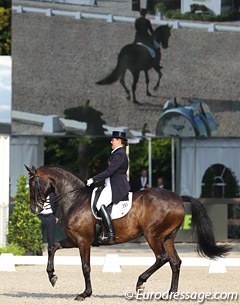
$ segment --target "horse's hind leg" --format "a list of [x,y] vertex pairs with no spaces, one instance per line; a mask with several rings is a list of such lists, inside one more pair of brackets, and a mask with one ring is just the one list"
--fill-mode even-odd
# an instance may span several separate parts
[[155,255],[156,259],[155,263],[143,273],[139,276],[136,287],[136,290],[143,289],[143,283],[145,283],[150,276],[166,263],[169,261],[169,257],[167,253],[165,251],[162,241],[156,239],[150,240],[147,239],[147,240]]
[[54,267],[54,259],[55,253],[58,249],[65,248],[73,248],[77,246],[68,239],[67,238],[60,241],[55,242],[52,248],[48,250],[48,256],[47,271],[50,283],[54,286],[58,278],[57,277],[54,273],[55,272]]
[[172,276],[171,285],[169,292],[177,292],[180,272],[181,261],[174,246],[174,239],[176,235],[176,233],[174,233],[174,234],[164,241],[164,247],[170,259],[169,261],[172,272]]

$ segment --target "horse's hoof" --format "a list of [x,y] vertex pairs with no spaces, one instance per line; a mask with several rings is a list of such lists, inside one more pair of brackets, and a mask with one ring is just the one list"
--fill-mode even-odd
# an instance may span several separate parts
[[127,96],[127,100],[130,101],[130,96]]
[[56,282],[58,278],[55,274],[51,279],[50,281],[53,287],[54,287]]
[[80,301],[84,301],[85,300],[85,296],[82,294],[80,294],[76,296],[74,300]]
[[140,289],[142,292],[145,288],[145,287],[143,284],[141,285],[136,288],[137,293]]
[[92,290],[89,290],[85,291],[83,293],[79,294],[75,297],[75,300],[80,301],[82,301],[86,298],[91,296],[92,292]]
[[141,103],[136,100],[133,100],[133,103],[137,105],[141,105]]

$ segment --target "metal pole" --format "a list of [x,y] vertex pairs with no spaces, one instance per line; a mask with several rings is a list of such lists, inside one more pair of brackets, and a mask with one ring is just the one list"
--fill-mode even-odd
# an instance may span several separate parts
[[177,138],[176,141],[176,147],[175,152],[176,158],[175,156],[176,161],[175,174],[175,193],[176,191],[179,195],[181,192],[181,142],[182,142],[181,138]]
[[129,164],[127,172],[127,178],[129,182],[130,180],[130,162],[129,155],[130,149],[130,145],[127,145],[126,148],[126,152],[128,159]]
[[174,139],[172,136],[171,141],[171,164],[172,180],[172,191],[175,192],[175,148]]
[[192,181],[193,185],[192,196],[195,197],[196,197],[196,176],[197,172],[196,167],[197,167],[196,158],[196,138],[194,138],[193,143],[193,158],[192,175]]
[[146,139],[148,140],[148,173],[149,187],[152,187],[152,145],[151,138]]

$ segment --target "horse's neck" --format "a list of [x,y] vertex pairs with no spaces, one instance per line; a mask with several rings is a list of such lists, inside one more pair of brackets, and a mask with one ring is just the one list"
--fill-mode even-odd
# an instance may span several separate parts
[[57,190],[57,204],[63,216],[67,215],[71,209],[75,209],[74,208],[77,203],[80,209],[82,199],[82,195],[81,191],[82,187],[79,185],[70,185],[72,186],[63,189]]
[[84,183],[79,178],[68,172],[64,173],[56,173],[52,172],[51,175],[54,181],[55,194],[58,196],[71,192],[74,190],[79,189],[84,186]]

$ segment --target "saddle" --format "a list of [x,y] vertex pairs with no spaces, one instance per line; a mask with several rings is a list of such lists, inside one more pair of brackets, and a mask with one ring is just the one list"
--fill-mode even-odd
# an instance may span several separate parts
[[[105,232],[105,228],[103,225],[101,217],[99,217],[98,212],[96,208],[96,205],[100,195],[103,188],[99,187],[94,189],[92,194],[91,201],[91,207],[93,215],[96,219],[96,223],[94,237],[94,241],[92,245],[93,246],[100,246],[99,239],[100,235],[104,236]],[[120,202],[116,204],[112,203],[107,206],[108,211],[111,215],[112,220],[121,218],[125,216],[130,210],[132,206],[132,192],[129,192],[128,197],[126,200],[120,201]]]
[[156,57],[156,51],[152,48],[141,42],[138,42],[135,44],[140,45],[147,49],[150,54],[151,57],[154,58]]
[[[145,48],[149,53],[153,60],[155,60],[156,56],[156,53],[157,51],[160,52],[160,46],[161,46],[155,39],[154,42],[154,48],[152,48],[145,44],[141,42],[137,42],[136,44],[141,46]],[[163,68],[160,64],[160,69],[164,69]]]
[[[111,215],[112,220],[120,218],[125,216],[130,210],[132,206],[132,192],[129,192],[128,197],[126,200],[120,201],[120,202],[116,204],[112,203],[107,207],[109,212]],[[91,206],[92,212],[95,218],[97,219],[101,219],[98,215],[96,207],[96,205],[102,190],[101,186],[100,188],[94,188],[93,193],[92,191]]]

